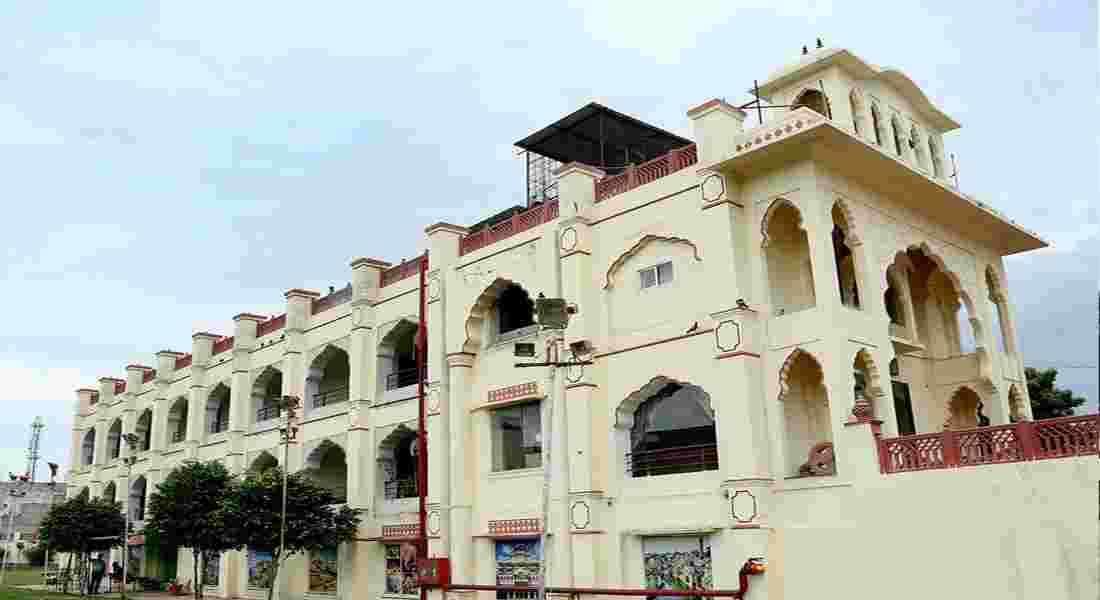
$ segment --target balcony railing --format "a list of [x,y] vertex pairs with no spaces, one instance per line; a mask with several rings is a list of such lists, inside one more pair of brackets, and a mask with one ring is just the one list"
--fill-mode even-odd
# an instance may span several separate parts
[[422,256],[413,260],[403,262],[381,272],[381,286],[386,286],[416,275],[419,271],[419,266],[420,262],[426,259]]
[[417,375],[418,369],[415,367],[407,369],[403,369],[386,375],[386,390],[391,390],[413,385],[417,383]]
[[1097,454],[1098,438],[1097,415],[1085,415],[990,427],[897,437],[878,440],[880,465],[883,474],[934,469],[943,469],[977,465],[1028,461],[1084,455]]
[[285,313],[272,318],[258,325],[256,335],[257,338],[271,333],[285,327],[287,317]]
[[174,366],[175,370],[180,370],[187,367],[191,366],[193,358],[192,354],[188,353],[183,356],[176,359]]
[[418,494],[418,487],[416,479],[401,479],[386,481],[384,485],[384,499],[391,500],[416,497]]
[[232,336],[221,338],[214,342],[212,349],[212,355],[216,355],[231,349],[234,347],[234,337]]
[[627,473],[635,477],[641,477],[712,470],[718,470],[718,461],[717,444],[710,443],[646,451],[637,451],[627,454],[625,464]]
[[184,441],[186,438],[186,431],[174,431],[171,435],[171,443],[178,443]]
[[349,392],[348,387],[335,388],[324,392],[315,393],[313,397],[313,407],[318,408],[347,401],[349,398]]
[[311,303],[311,314],[315,315],[336,306],[350,301],[352,297],[352,287],[349,283],[347,286],[315,300]]
[[545,202],[524,212],[517,213],[510,218],[488,227],[483,228],[466,236],[460,240],[459,254],[464,255],[556,219],[559,214],[559,206],[557,200]]
[[220,433],[226,431],[229,423],[228,418],[212,421],[209,426],[209,433],[214,434]]
[[671,151],[666,154],[636,166],[629,167],[623,172],[618,175],[597,181],[595,185],[595,198],[597,203],[615,195],[621,194],[661,178],[697,163],[697,153],[695,144]]
[[281,412],[279,406],[270,405],[268,406],[264,406],[257,410],[256,422],[261,422],[273,419],[278,418]]

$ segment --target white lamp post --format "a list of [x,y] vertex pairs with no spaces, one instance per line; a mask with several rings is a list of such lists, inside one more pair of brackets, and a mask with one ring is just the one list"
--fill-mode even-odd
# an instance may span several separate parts
[[130,513],[131,509],[129,505],[130,493],[130,481],[133,465],[136,461],[135,451],[139,446],[139,437],[133,433],[128,433],[123,436],[128,451],[126,456],[121,459],[126,467],[125,491],[127,500],[124,512],[124,524],[122,554],[123,575],[121,585],[121,596],[123,600],[127,599],[128,569],[128,541],[130,525]]

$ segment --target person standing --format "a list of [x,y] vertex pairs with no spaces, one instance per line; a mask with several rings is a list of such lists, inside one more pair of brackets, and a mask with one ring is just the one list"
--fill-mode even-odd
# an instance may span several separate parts
[[91,565],[92,569],[89,594],[98,594],[102,580],[106,571],[106,564],[102,557],[101,553],[94,558]]

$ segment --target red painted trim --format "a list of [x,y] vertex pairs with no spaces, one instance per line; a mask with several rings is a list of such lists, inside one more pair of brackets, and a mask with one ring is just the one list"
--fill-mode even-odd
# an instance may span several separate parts
[[549,200],[537,206],[516,214],[508,219],[464,236],[460,239],[459,254],[461,256],[471,253],[518,234],[535,228],[558,218],[559,214],[558,200]]
[[760,354],[744,351],[731,351],[733,352],[728,352],[717,355],[715,358],[720,360],[721,359],[730,358],[740,356],[745,356],[755,358],[760,358]]
[[631,351],[680,340],[688,338],[713,332],[713,328],[711,328],[687,334],[672,337],[609,352],[595,355],[595,358],[604,358]]
[[500,254],[505,253],[520,247],[537,242],[541,238],[531,238],[531,239],[521,242],[486,255],[459,266],[455,269],[460,270],[466,268],[484,260],[489,259]]

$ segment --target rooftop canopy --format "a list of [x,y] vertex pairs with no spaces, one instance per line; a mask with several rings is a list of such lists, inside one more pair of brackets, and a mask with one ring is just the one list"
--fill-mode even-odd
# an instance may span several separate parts
[[517,147],[563,163],[576,162],[598,167],[609,173],[617,173],[630,163],[638,164],[665,154],[674,149],[690,145],[691,141],[591,101],[591,103],[517,142]]

